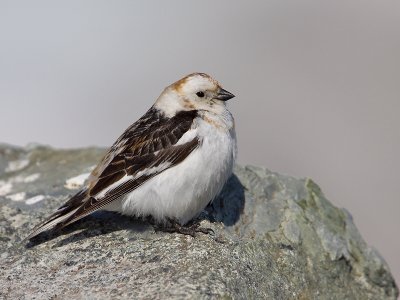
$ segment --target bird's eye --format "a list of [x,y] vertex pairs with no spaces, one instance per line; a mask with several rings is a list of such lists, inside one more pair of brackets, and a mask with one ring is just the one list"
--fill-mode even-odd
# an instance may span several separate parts
[[197,96],[202,98],[203,96],[204,98],[204,92],[200,91],[196,93]]

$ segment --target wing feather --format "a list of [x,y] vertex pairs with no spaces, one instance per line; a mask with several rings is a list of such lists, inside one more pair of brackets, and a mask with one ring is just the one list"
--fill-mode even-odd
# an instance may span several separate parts
[[145,173],[134,179],[132,175],[126,175],[127,180],[120,179],[122,183],[111,189],[104,194],[104,196],[97,198],[92,196],[88,199],[71,215],[61,223],[59,225],[60,228],[64,227],[104,207],[119,198],[131,192],[151,178],[176,165],[182,161],[194,150],[199,146],[199,140],[196,138],[189,142],[181,145],[175,146],[161,152],[153,162],[149,165],[147,170],[163,165],[164,166],[154,172]]
[[175,166],[181,162],[201,144],[197,137],[185,143],[175,145],[185,133],[190,130],[194,120],[197,116],[197,111],[186,111],[178,113],[172,118],[165,117],[157,110],[152,108],[141,118],[127,129],[113,145],[91,174],[86,187],[80,191],[43,222],[37,225],[27,239],[29,239],[49,229],[64,227],[104,207],[113,201],[129,193],[151,178],[170,168]]

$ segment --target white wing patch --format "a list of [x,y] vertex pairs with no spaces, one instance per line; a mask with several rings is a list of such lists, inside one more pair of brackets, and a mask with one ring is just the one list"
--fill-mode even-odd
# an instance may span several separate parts
[[136,179],[144,175],[145,176],[151,175],[157,173],[158,173],[170,167],[171,165],[171,163],[167,161],[168,162],[161,163],[160,165],[142,170],[137,173],[134,178]]
[[99,199],[103,198],[106,194],[108,192],[128,181],[134,178],[130,175],[126,175],[120,179],[112,184],[110,185],[106,188],[102,190],[94,196],[94,198]]
[[199,138],[198,134],[198,130],[196,129],[191,129],[182,135],[182,136],[177,142],[175,145],[179,145],[184,144],[191,141],[195,138]]

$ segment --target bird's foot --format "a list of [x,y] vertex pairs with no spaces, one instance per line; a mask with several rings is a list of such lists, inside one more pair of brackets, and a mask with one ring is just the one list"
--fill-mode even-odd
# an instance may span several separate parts
[[193,224],[187,226],[183,226],[178,223],[175,221],[171,221],[169,222],[171,223],[164,227],[158,227],[157,226],[156,231],[160,231],[172,233],[179,233],[185,235],[189,235],[193,237],[195,237],[197,232],[198,233],[208,234],[212,234],[215,232],[210,228],[206,228],[200,227],[200,223],[191,223]]

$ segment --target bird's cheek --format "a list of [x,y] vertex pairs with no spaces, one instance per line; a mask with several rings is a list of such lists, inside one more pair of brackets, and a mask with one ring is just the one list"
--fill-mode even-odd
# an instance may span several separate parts
[[183,101],[183,108],[186,110],[195,110],[196,108],[196,107],[193,102],[186,98]]

